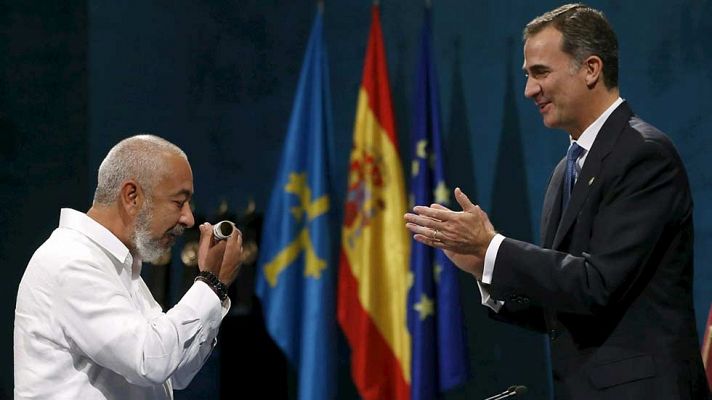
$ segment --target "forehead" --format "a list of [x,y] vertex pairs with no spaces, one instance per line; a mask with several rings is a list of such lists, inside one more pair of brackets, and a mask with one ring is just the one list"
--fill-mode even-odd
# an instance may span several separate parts
[[560,63],[570,61],[570,56],[562,51],[562,42],[563,38],[562,33],[553,27],[549,26],[537,33],[530,36],[526,41],[524,45],[524,62],[523,69],[527,69],[537,65],[550,66],[554,66]]
[[167,195],[169,196],[184,193],[191,195],[193,192],[193,180],[192,171],[190,165],[186,159],[179,155],[171,153],[161,155],[164,167],[162,176],[159,179],[156,185],[157,194]]

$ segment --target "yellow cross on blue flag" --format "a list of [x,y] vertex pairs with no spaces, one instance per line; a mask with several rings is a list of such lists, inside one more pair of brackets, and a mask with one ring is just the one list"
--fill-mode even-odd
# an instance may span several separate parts
[[330,172],[332,164],[330,93],[326,51],[323,38],[323,13],[320,7],[315,18],[301,71],[277,178],[265,216],[256,286],[256,291],[261,300],[268,332],[297,369],[298,377],[298,398],[304,400],[330,399],[335,397],[336,377],[335,265],[333,244],[339,245],[334,230]]
[[[464,383],[468,378],[467,352],[464,333],[457,275],[458,271],[443,252],[413,241],[410,266],[413,279],[408,296],[408,327],[412,337],[411,388],[411,398],[421,400],[440,398],[440,393]],[[418,65],[414,105],[412,132],[411,197],[414,204],[429,205],[435,202],[449,207],[449,191],[445,183],[441,142],[439,103],[439,94],[432,50],[430,11],[427,7],[421,37],[420,61]]]

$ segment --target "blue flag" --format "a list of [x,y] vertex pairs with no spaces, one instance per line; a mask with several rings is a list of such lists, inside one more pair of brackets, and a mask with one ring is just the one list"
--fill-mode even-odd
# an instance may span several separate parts
[[[436,399],[439,393],[465,382],[468,376],[467,354],[457,278],[458,270],[441,251],[413,241],[410,266],[414,280],[408,296],[408,325],[412,338],[412,362],[411,387],[412,399]],[[430,13],[429,7],[425,13],[425,21],[422,29],[420,59],[418,66],[413,115],[412,142],[413,149],[411,171],[412,203],[420,205],[428,205],[435,202],[449,207],[450,192],[445,183],[440,125],[439,98],[437,78],[433,61]]]
[[336,361],[335,281],[336,269],[334,244],[338,245],[334,222],[333,202],[329,172],[333,163],[331,159],[331,104],[326,53],[323,37],[323,18],[321,8],[315,18],[301,71],[280,166],[264,221],[256,284],[256,291],[261,300],[268,332],[298,371],[298,398],[304,400],[334,399],[336,386]]

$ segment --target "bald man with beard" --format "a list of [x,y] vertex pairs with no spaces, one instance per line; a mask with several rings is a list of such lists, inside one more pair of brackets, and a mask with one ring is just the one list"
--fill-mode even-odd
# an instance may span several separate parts
[[214,240],[210,223],[201,224],[198,258],[199,275],[194,284],[173,308],[164,313],[140,277],[142,261],[153,262],[167,252],[184,230],[195,223],[189,204],[193,193],[193,179],[190,165],[184,152],[172,143],[153,135],[139,135],[125,139],[112,148],[100,166],[97,186],[92,207],[85,213],[66,208],[61,210],[59,226],[34,254],[29,263],[19,286],[15,316],[14,335],[15,399],[173,399],[173,389],[184,389],[201,367],[214,347],[220,323],[231,305],[225,289],[236,279],[242,254],[242,238],[238,229],[225,241]]

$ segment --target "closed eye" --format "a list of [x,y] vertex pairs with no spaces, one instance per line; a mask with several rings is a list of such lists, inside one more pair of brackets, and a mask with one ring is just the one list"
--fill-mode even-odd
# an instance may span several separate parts
[[541,66],[536,65],[538,66],[533,66],[528,72],[528,74],[525,70],[525,75],[526,75],[528,79],[530,77],[534,79],[541,79],[545,78],[550,74],[551,70],[548,68]]

